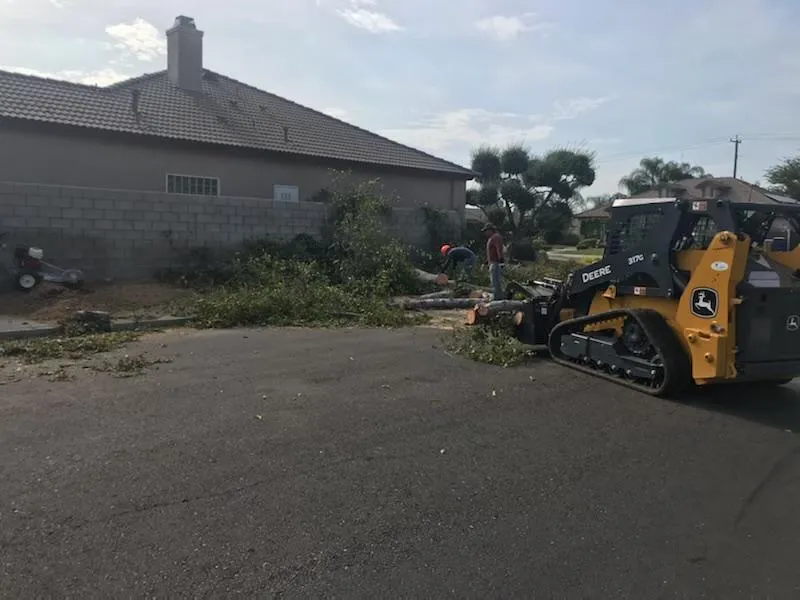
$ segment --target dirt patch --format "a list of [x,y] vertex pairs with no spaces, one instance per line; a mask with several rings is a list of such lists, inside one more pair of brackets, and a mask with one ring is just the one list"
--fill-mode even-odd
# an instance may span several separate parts
[[450,330],[454,328],[460,328],[465,326],[465,309],[458,309],[456,310],[421,311],[430,318],[425,324],[421,325],[421,327]]
[[121,282],[119,283],[87,283],[83,289],[73,290],[60,286],[44,283],[29,293],[11,291],[0,294],[0,313],[11,316],[24,317],[34,321],[47,322],[58,322],[80,310],[93,310],[110,312],[116,318],[151,318],[171,314],[175,302],[190,295],[190,290],[153,282]]

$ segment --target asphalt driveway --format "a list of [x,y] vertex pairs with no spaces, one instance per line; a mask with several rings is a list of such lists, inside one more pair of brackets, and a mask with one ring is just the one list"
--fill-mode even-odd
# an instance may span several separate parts
[[429,330],[176,332],[152,336],[127,349],[174,359],[142,376],[124,379],[87,371],[71,382],[32,378],[0,387],[0,591],[3,598],[63,597],[520,598],[797,598],[800,592],[800,442],[800,388],[777,390],[773,396],[731,389],[681,403],[653,399],[544,362],[506,371],[446,355],[439,346],[439,332]]

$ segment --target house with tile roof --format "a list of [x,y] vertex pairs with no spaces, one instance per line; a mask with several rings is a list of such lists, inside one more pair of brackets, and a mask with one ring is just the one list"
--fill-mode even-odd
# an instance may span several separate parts
[[82,268],[88,278],[144,278],[165,267],[172,267],[191,248],[231,249],[253,238],[285,242],[299,235],[320,235],[327,221],[326,193],[344,178],[348,182],[377,181],[394,205],[387,225],[408,244],[431,244],[423,205],[441,211],[456,229],[465,223],[466,182],[475,175],[470,170],[203,67],[203,35],[191,17],[179,16],[167,33],[167,69],[102,88],[0,71],[0,231],[9,234],[12,243],[38,245],[61,266]]
[[348,172],[357,179],[379,179],[387,195],[394,195],[399,205],[412,206],[424,203],[435,208],[464,213],[466,181],[474,176],[470,170],[204,68],[203,63],[203,35],[191,17],[179,16],[167,34],[167,69],[104,87],[83,85],[0,71],[0,181],[203,196],[228,196],[296,202],[311,200],[331,185],[332,170]]
[[[696,200],[725,198],[740,203],[769,204],[779,205],[784,204],[798,204],[797,200],[771,192],[761,187],[733,177],[706,177],[687,179],[672,183],[660,189],[652,189],[629,198],[651,198],[658,197],[696,199]],[[605,234],[605,224],[610,220],[609,207],[595,207],[574,215],[574,223],[583,232],[591,231],[590,237],[594,237],[596,232],[600,232],[601,239]],[[781,226],[780,220],[777,226]]]

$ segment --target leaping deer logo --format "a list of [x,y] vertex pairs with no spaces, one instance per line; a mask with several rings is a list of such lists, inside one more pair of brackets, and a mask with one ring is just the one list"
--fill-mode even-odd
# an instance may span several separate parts
[[713,313],[713,306],[710,300],[706,300],[706,292],[700,292],[695,302],[695,307],[706,312]]
[[692,297],[692,311],[695,315],[703,318],[707,318],[715,316],[717,311],[717,299],[716,292],[710,289],[702,288],[694,290]]

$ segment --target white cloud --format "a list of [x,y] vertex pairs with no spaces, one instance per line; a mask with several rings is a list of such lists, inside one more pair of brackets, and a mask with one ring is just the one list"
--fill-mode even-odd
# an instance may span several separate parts
[[[554,125],[556,121],[575,118],[579,115],[595,109],[607,102],[609,98],[578,98],[562,103],[556,103],[554,114],[545,116],[520,114],[511,112],[494,112],[482,109],[463,109],[450,111],[435,115],[402,128],[384,129],[381,134],[402,143],[445,157],[449,157],[456,162],[465,160],[471,150],[482,145],[504,146],[514,143],[527,145],[547,139],[555,129]],[[617,138],[602,140],[606,144],[617,143]]]
[[530,21],[535,17],[535,13],[526,13],[520,16],[508,16],[496,15],[479,20],[474,24],[477,30],[499,42],[507,42],[515,39],[521,34],[534,31],[552,28],[554,25],[547,23],[535,23]]
[[358,28],[363,29],[373,34],[385,33],[397,31],[401,31],[403,28],[387,15],[374,9],[377,5],[377,0],[350,0],[348,7],[336,10],[339,16],[352,26]]
[[596,109],[609,101],[609,97],[603,97],[591,98],[586,97],[568,100],[566,103],[555,103],[555,112],[552,117],[553,120],[571,120],[582,114]]
[[65,70],[54,72],[46,72],[34,69],[19,67],[4,66],[0,65],[0,70],[10,71],[33,76],[68,81],[88,85],[106,86],[127,79],[129,76],[110,69],[104,69],[93,71]]
[[166,42],[160,31],[154,26],[141,18],[137,18],[132,23],[121,23],[106,27],[105,32],[114,40],[113,47],[132,55],[140,61],[151,61],[166,53]]
[[457,147],[465,150],[465,157],[471,148],[485,144],[494,145],[502,145],[512,142],[527,143],[546,139],[554,128],[535,115],[525,116],[507,113],[497,113],[479,109],[462,109],[436,115],[405,128],[386,129],[381,132],[386,137],[408,145],[435,153],[444,153]]

